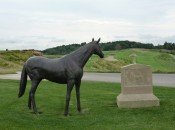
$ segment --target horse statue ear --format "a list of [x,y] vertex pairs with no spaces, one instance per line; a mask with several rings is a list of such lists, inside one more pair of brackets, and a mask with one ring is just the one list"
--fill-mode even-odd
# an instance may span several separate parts
[[92,43],[94,40],[94,38],[92,38]]
[[98,44],[100,42],[101,38],[99,38],[97,42]]
[[84,43],[81,43],[81,46],[86,45],[86,42],[82,42]]

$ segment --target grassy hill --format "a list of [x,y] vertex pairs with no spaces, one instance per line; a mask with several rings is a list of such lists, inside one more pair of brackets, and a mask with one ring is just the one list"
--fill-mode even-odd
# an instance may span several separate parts
[[[132,60],[130,56],[131,54],[135,54],[138,56],[137,59],[137,63],[148,65],[152,66],[153,72],[160,73],[175,73],[175,56],[170,54],[154,50],[146,49],[124,49],[126,50],[114,51],[104,51],[105,57],[104,59],[100,59],[98,56],[94,55],[90,58],[88,62],[84,68],[84,71],[93,72],[120,72],[121,67],[132,63]],[[27,59],[33,55],[31,51],[24,51],[26,52],[20,51],[0,51],[0,72],[1,74],[8,73],[14,73],[21,70],[23,64]],[[61,56],[55,55],[44,55],[45,57],[54,58],[60,57]]]
[[21,68],[23,64],[27,59],[33,55],[31,51],[22,51],[16,50],[14,51],[0,51],[0,74],[9,73],[14,73],[20,70],[21,70]]
[[100,59],[96,56],[93,56],[86,65],[84,70],[86,71],[90,71],[107,72],[120,72],[120,68],[125,65],[131,64],[132,62],[132,58],[129,56],[132,54],[136,54],[137,56],[137,63],[148,65],[150,65],[152,68],[153,72],[160,73],[175,73],[175,56],[167,53],[161,52],[155,50],[143,49],[124,49],[126,50],[116,51],[104,51],[105,57],[113,56],[116,60],[112,61],[108,60]]

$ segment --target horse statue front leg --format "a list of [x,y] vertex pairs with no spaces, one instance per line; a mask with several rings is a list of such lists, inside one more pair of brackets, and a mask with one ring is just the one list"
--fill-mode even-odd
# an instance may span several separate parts
[[76,91],[77,103],[77,109],[80,113],[81,111],[80,98],[80,91],[81,79],[75,83],[76,87]]
[[67,116],[68,114],[69,104],[70,100],[71,92],[75,83],[75,81],[73,80],[69,80],[67,84],[67,88],[66,101],[65,110],[64,115]]

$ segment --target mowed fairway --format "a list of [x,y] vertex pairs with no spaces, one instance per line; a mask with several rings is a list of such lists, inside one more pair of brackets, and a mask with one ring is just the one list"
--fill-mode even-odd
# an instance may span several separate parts
[[69,110],[70,115],[66,118],[63,114],[64,112],[66,88],[65,85],[56,84],[48,81],[42,81],[36,93],[36,102],[40,115],[35,115],[32,111],[28,109],[27,105],[28,95],[29,89],[31,84],[28,81],[27,88],[25,94],[22,98],[17,98],[18,92],[19,81],[11,80],[0,80],[0,129],[5,130],[19,130],[23,129],[36,130],[46,130],[50,129],[57,130],[55,129],[62,130],[101,130],[142,130],[174,130],[175,126],[175,88],[158,87],[154,87],[154,92],[156,96],[160,99],[160,107],[145,108],[135,109],[121,109],[117,107],[116,102],[116,97],[120,92],[120,84],[113,83],[97,82],[83,82],[81,86],[81,98],[82,112],[78,113],[76,109],[76,105],[75,88],[72,93]]

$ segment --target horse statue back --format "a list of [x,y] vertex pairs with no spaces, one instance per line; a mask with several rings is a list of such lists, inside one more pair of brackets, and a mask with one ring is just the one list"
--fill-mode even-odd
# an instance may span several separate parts
[[30,110],[32,105],[32,107],[35,114],[37,114],[38,113],[35,101],[35,94],[37,87],[41,81],[42,79],[46,79],[50,81],[63,84],[67,84],[67,87],[66,102],[64,115],[66,116],[68,115],[68,111],[71,92],[75,84],[76,88],[77,105],[77,109],[80,113],[81,110],[80,101],[80,89],[81,79],[83,75],[83,68],[87,62],[90,57],[94,54],[98,55],[101,58],[105,57],[104,56],[99,46],[100,38],[96,41],[94,41],[94,39],[89,43],[81,47],[75,51],[68,55],[62,58],[50,59],[42,57],[37,57],[39,56],[29,58],[25,63],[22,70],[20,84],[18,97],[20,97],[24,94],[27,82],[27,74],[31,80],[32,84],[29,94],[28,106]]

